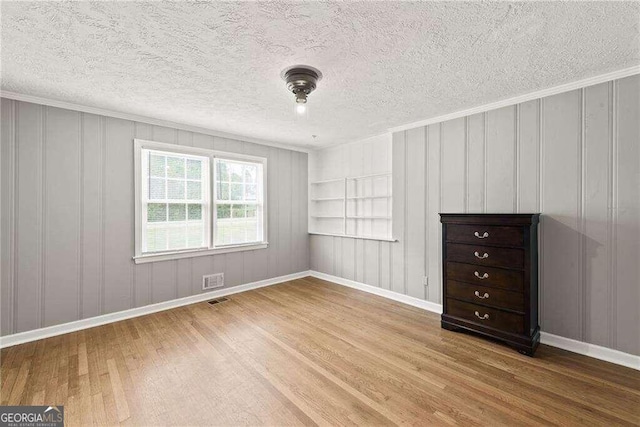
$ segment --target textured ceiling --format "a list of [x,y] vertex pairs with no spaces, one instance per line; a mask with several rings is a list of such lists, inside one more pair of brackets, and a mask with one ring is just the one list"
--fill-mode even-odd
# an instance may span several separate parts
[[[2,89],[15,92],[179,122],[261,139],[305,146],[318,146],[342,143],[385,132],[389,128],[545,88],[640,64],[639,35],[640,3],[532,2],[463,3],[459,2],[294,2],[1,2],[1,53]],[[316,66],[325,76],[310,98],[311,117],[303,123],[293,120],[293,100],[279,74],[284,67],[300,63]]]

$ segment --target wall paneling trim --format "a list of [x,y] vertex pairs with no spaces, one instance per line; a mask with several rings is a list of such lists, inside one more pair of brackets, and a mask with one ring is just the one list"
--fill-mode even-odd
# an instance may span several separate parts
[[549,334],[638,356],[640,351],[640,196],[640,75],[611,81],[464,117],[394,133],[392,152],[394,192],[394,236],[399,242],[384,244],[378,251],[368,251],[364,245],[328,236],[311,236],[312,257],[311,268],[319,272],[360,282],[438,304],[441,300],[441,228],[438,212],[542,213],[539,238],[540,254],[540,322],[542,330]]
[[[1,103],[1,240],[0,335],[5,336],[200,294],[203,274],[225,273],[225,287],[231,287],[309,270],[309,246],[307,230],[307,153],[117,118],[2,98]],[[268,157],[269,249],[232,253],[135,265],[132,259],[134,247],[134,219],[133,142],[134,138]]]

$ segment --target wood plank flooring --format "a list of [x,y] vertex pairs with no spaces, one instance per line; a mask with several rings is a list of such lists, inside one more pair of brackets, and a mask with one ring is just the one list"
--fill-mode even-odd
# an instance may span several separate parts
[[67,425],[388,425],[410,424],[415,425],[640,425],[640,372],[542,345],[532,359],[506,347],[470,335],[441,330],[438,315],[314,278],[306,278],[230,296],[227,302],[214,305],[200,303],[1,350],[1,405],[31,404],[64,405]]

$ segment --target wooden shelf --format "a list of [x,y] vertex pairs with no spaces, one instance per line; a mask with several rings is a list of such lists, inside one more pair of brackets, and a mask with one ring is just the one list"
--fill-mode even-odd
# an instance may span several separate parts
[[331,197],[327,198],[314,198],[309,200],[316,202],[329,201],[333,201],[344,200],[344,197]]
[[[391,173],[380,173],[361,176],[336,179],[318,180],[309,184],[309,230],[316,230],[312,234],[330,235],[373,240],[393,241],[388,237],[391,233],[391,202],[392,198]],[[358,200],[369,201],[370,209],[364,210]],[[383,201],[382,203],[373,203],[375,199]],[[334,202],[336,206],[332,204],[321,204],[325,202]],[[337,209],[339,204],[341,204],[341,209]],[[336,209],[326,209],[331,206]],[[352,211],[353,215],[347,213]]]
[[350,238],[354,239],[369,240],[381,241],[392,242],[396,242],[399,240],[385,237],[367,236],[362,236],[343,234],[318,232],[310,231],[309,234],[314,235]]
[[344,182],[344,181],[343,177],[338,179],[321,180],[319,181],[311,182],[311,185],[316,185],[332,183],[337,182]]
[[383,198],[387,199],[393,197],[390,195],[380,195],[376,196],[351,196],[346,198],[349,200],[359,200],[374,199]]

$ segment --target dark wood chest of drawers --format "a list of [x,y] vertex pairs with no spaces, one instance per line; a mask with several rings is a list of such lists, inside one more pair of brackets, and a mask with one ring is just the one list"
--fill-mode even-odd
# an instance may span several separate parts
[[443,302],[442,327],[446,329],[472,331],[504,342],[521,352],[532,356],[538,346],[540,337],[538,321],[538,258],[537,227],[539,220],[539,214],[440,214],[443,227]]

